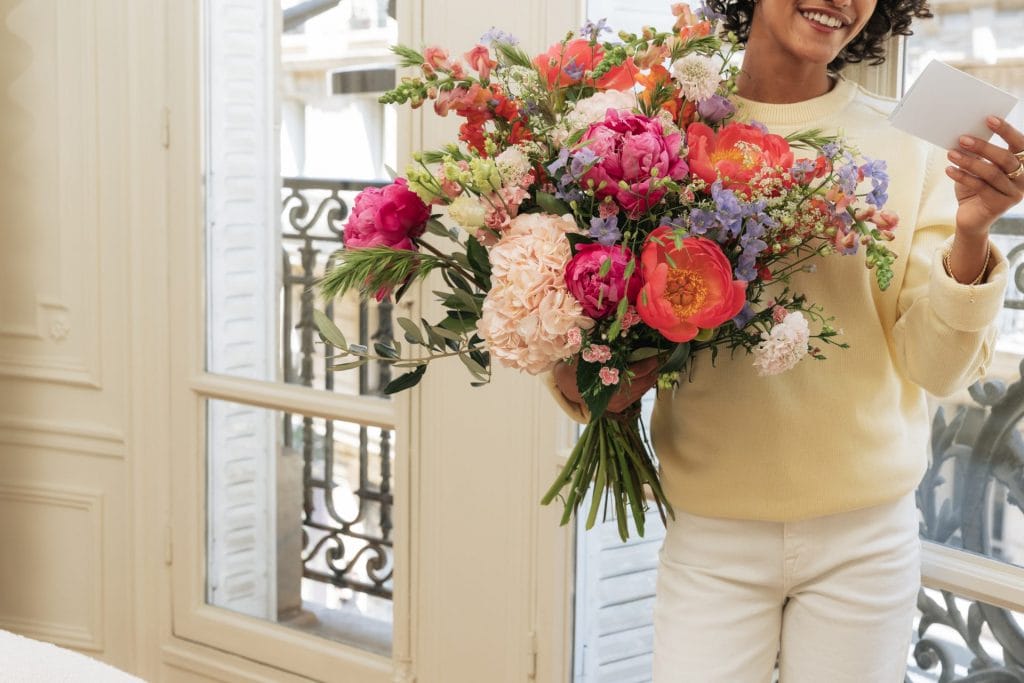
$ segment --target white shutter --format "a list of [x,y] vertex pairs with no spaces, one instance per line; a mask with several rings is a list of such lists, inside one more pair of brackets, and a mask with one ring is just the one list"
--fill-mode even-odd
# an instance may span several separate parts
[[[274,86],[277,66],[275,3],[268,0],[209,0],[206,6],[208,99],[206,174],[208,361],[208,371],[263,380],[277,380],[277,289],[280,254],[279,219],[280,206]],[[279,429],[273,412],[228,403],[211,402],[208,417],[208,560],[209,602],[262,618],[276,618],[275,571],[275,476]]]

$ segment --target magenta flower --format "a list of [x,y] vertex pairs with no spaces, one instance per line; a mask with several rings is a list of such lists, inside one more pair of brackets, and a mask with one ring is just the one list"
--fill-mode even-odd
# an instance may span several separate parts
[[352,214],[344,229],[344,243],[347,248],[357,248],[381,246],[414,251],[413,239],[422,235],[430,215],[429,209],[419,197],[409,189],[404,178],[398,178],[393,184],[380,188],[367,188],[356,197]]
[[[576,253],[566,267],[565,278],[569,291],[581,305],[585,314],[595,320],[603,318],[615,312],[618,303],[625,297],[633,303],[642,284],[637,268],[627,281],[625,271],[628,263],[633,260],[633,254],[628,248],[590,243],[579,246]],[[601,276],[601,269],[606,260],[611,260],[611,265],[606,274]]]
[[596,190],[598,199],[610,196],[633,218],[637,218],[661,200],[666,190],[655,186],[657,179],[667,177],[680,181],[688,175],[687,162],[679,155],[683,136],[679,131],[666,133],[660,120],[623,111],[610,110],[603,121],[591,125],[580,141],[580,146],[588,148],[601,159],[584,175],[583,182],[592,180],[596,189],[604,182],[604,187]]

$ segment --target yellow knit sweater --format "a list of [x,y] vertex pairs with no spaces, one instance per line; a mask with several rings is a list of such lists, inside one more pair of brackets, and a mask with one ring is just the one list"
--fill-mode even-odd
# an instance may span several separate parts
[[[827,361],[804,360],[793,370],[775,377],[757,377],[749,355],[721,353],[714,368],[706,351],[695,359],[691,382],[658,396],[651,424],[652,441],[662,467],[662,479],[669,501],[677,509],[704,516],[775,521],[789,521],[853,510],[894,500],[916,487],[926,465],[929,422],[924,391],[947,396],[983,375],[993,352],[996,316],[1001,307],[1007,276],[1007,261],[993,248],[996,264],[987,283],[971,289],[946,276],[940,255],[952,235],[956,204],[952,181],[944,174],[945,152],[891,127],[886,120],[895,103],[870,93],[852,82],[840,81],[828,94],[800,103],[774,106],[740,99],[740,117],[764,123],[773,132],[785,135],[799,129],[820,128],[829,133],[841,131],[868,157],[887,160],[891,179],[889,207],[902,219],[891,247],[898,254],[893,285],[880,293],[860,254],[818,260],[817,273],[794,276],[792,286],[833,315],[849,349],[826,349]],[[573,418],[584,420],[578,408],[566,402],[548,377],[556,398]]]

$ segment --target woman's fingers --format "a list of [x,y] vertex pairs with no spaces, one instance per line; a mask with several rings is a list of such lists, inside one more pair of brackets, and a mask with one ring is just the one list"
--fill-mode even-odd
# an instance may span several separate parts
[[970,175],[982,180],[995,190],[1009,197],[1014,195],[1020,191],[1004,170],[987,158],[972,156],[952,149],[948,154],[948,158],[961,169]]
[[1006,121],[997,117],[988,117],[987,122],[990,129],[998,135],[1007,143],[1010,152],[1015,154],[1024,151],[1024,134]]
[[960,138],[961,150],[968,155],[977,155],[986,159],[996,166],[1005,174],[1009,174],[1017,170],[1021,161],[1008,149],[971,136],[964,136]]

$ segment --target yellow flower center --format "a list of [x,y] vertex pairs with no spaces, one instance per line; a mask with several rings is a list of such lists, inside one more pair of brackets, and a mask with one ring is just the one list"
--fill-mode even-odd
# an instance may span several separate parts
[[717,166],[719,162],[727,160],[739,163],[743,162],[743,155],[738,148],[732,148],[715,150],[714,152],[710,153],[709,158],[713,165]]
[[686,319],[702,309],[707,298],[708,290],[703,278],[696,271],[679,269],[671,269],[668,274],[664,298],[672,304],[675,315],[681,319]]

